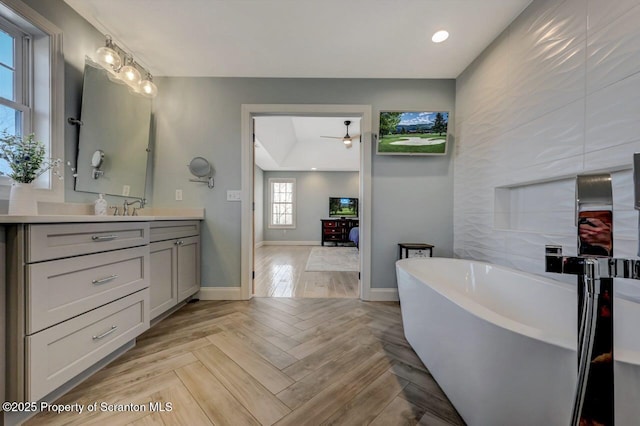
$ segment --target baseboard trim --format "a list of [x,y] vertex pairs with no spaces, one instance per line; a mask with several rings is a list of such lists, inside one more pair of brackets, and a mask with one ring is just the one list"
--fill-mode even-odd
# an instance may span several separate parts
[[262,247],[264,245],[264,241],[260,241],[260,242],[255,243],[255,247],[256,249]]
[[199,292],[193,297],[202,300],[242,300],[241,289],[240,287],[201,287]]
[[268,246],[286,245],[287,246],[320,246],[322,242],[318,241],[262,241],[263,245]]
[[369,294],[368,301],[399,301],[398,289],[394,288],[373,288],[369,290]]

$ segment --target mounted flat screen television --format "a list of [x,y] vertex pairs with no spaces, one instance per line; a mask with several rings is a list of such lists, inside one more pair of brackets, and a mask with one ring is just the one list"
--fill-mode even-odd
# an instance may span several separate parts
[[334,217],[357,218],[358,216],[358,198],[342,197],[329,197],[329,217]]
[[379,118],[379,133],[377,147],[377,154],[382,155],[446,155],[447,148],[449,112],[443,111],[381,111]]

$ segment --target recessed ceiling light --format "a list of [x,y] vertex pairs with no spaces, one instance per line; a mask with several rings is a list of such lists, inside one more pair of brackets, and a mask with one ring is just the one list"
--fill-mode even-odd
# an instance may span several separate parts
[[444,30],[440,30],[433,34],[432,39],[433,43],[439,43],[444,41],[449,37],[449,33],[448,32]]
[[312,167],[311,169],[312,171],[316,171],[318,169],[316,167]]

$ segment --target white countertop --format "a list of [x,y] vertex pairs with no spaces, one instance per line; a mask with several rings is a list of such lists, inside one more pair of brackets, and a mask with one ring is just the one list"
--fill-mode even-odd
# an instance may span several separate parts
[[28,223],[59,223],[92,222],[124,222],[174,220],[202,220],[204,216],[180,216],[176,215],[172,216],[114,216],[77,215],[42,215],[30,216],[8,215],[0,215],[0,223],[5,224]]
[[179,220],[204,220],[204,209],[176,209],[146,208],[141,211],[138,216],[98,216],[91,214],[78,214],[80,210],[85,210],[72,205],[70,209],[64,209],[59,205],[54,208],[48,208],[43,209],[51,214],[42,214],[25,216],[0,214],[0,224],[35,223],[71,223],[94,222],[115,222],[148,221]]

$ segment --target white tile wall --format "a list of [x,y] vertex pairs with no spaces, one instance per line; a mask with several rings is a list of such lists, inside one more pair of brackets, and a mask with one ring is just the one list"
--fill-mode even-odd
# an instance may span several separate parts
[[562,2],[535,1],[520,17],[516,25],[511,26],[511,43],[504,44],[514,58],[507,91],[509,101],[505,113],[507,129],[517,127],[580,98],[584,90],[585,73],[584,64],[586,16],[586,3],[582,0],[566,0]]
[[[584,172],[612,170],[614,198],[614,255],[636,257],[638,242],[638,212],[633,210],[632,163],[632,154],[640,150],[640,24],[640,0],[534,0],[518,19],[457,79],[456,115],[457,119],[454,196],[454,252],[456,256],[502,264],[530,272],[544,274],[544,244],[563,244],[565,253],[576,254],[576,229],[574,223],[574,180],[568,177]],[[495,202],[496,187],[502,198]]]
[[[640,18],[640,7],[635,7],[607,25],[590,29],[587,50],[587,92],[591,93],[608,85],[614,83],[640,71],[640,63],[637,59],[637,49],[640,44],[640,33],[637,29]],[[625,3],[618,0],[614,2],[606,1],[607,5]]]
[[[586,133],[585,152],[599,150],[621,144],[640,140],[640,122],[639,118],[640,112],[640,72],[610,85],[591,94],[586,97]],[[640,62],[640,56],[636,47],[636,61]]]
[[588,4],[587,9],[589,18],[588,23],[590,31],[596,31],[602,27],[607,26],[617,18],[626,14],[632,8],[640,4],[640,0],[588,0],[587,3]]

